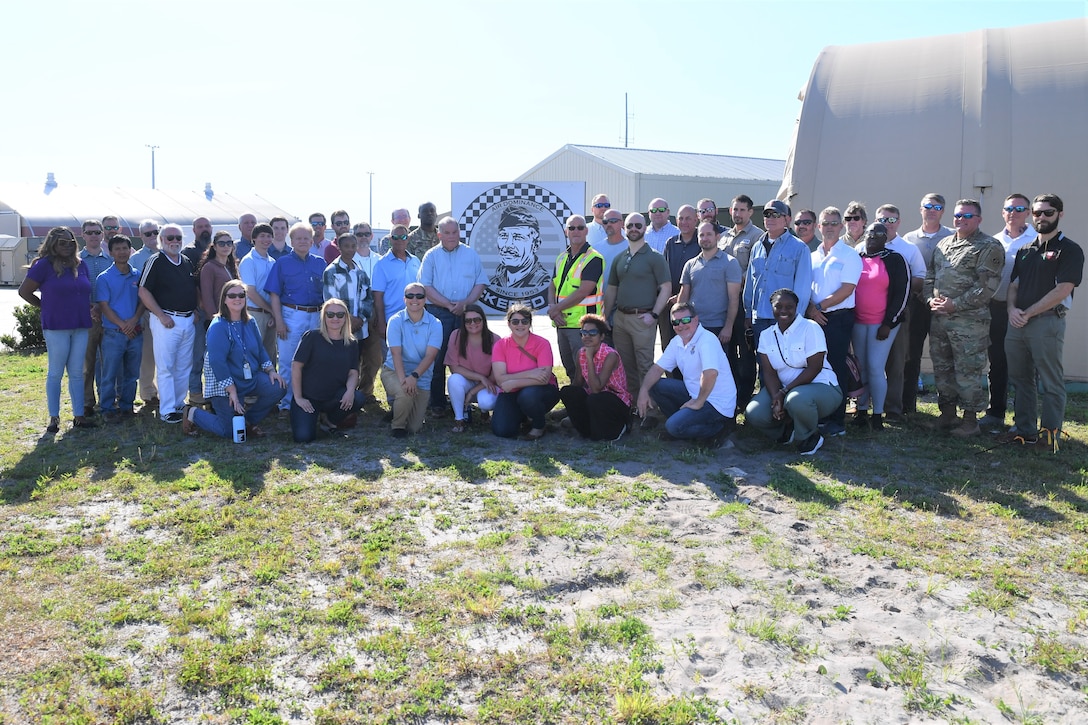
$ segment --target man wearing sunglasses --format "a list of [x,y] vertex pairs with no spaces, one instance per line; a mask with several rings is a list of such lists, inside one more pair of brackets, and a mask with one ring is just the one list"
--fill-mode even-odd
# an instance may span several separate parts
[[646,229],[645,235],[646,243],[657,252],[662,253],[668,240],[680,233],[680,229],[669,221],[669,206],[667,201],[661,198],[655,198],[650,203],[648,209],[649,224]]
[[576,376],[578,352],[582,347],[581,320],[585,314],[598,314],[602,301],[600,282],[605,262],[600,254],[587,243],[588,228],[584,217],[576,214],[569,217],[564,225],[569,247],[557,256],[548,290],[548,315],[557,330],[557,342],[562,363],[572,381]]
[[160,233],[161,253],[153,256],[144,266],[140,279],[139,298],[150,314],[149,324],[153,337],[159,399],[159,414],[164,423],[181,424],[193,359],[193,351],[195,335],[194,312],[198,307],[197,281],[194,264],[182,253],[183,234],[179,225],[166,223]]
[[[155,363],[153,351],[153,336],[150,327],[150,313],[145,309],[140,322],[143,328],[141,360],[139,383],[139,393],[145,407],[150,410],[158,405],[158,393],[155,381]],[[130,256],[129,264],[138,274],[142,274],[143,268],[151,257],[159,252],[159,226],[157,221],[152,219],[144,219],[139,226],[140,239],[143,245],[141,249]]]
[[633,399],[637,397],[640,385],[652,365],[656,334],[656,321],[664,311],[671,292],[671,286],[667,263],[662,255],[649,247],[644,240],[645,218],[640,214],[635,213],[628,216],[625,223],[628,245],[627,250],[615,259],[610,267],[608,284],[604,299],[605,318],[613,320],[613,335],[614,345],[624,366],[628,391]]
[[101,315],[96,301],[97,277],[113,265],[113,260],[108,254],[104,245],[106,239],[120,233],[119,220],[114,216],[105,216],[101,223],[96,220],[86,220],[81,227],[85,243],[84,249],[80,251],[79,257],[87,266],[91,284],[91,306],[92,326],[89,332],[84,364],[84,410],[81,414],[86,417],[93,416],[97,398],[95,390],[101,387],[103,368],[102,346],[104,335],[104,330]]
[[[403,226],[409,229],[411,219],[409,209],[403,208],[393,210],[391,214],[391,229],[397,226]],[[381,238],[374,248],[374,252],[380,257],[388,253],[392,246],[392,238],[391,233]]]
[[593,217],[592,221],[588,225],[588,232],[587,241],[590,246],[598,249],[604,242],[607,235],[606,227],[604,224],[604,217],[611,207],[609,197],[605,194],[598,194],[592,198],[590,210]]
[[606,234],[604,242],[598,245],[587,239],[588,243],[601,254],[604,261],[604,265],[600,284],[602,297],[606,290],[610,269],[614,259],[627,250],[628,246],[624,226],[623,215],[617,210],[609,209],[602,215],[602,224]]
[[[940,241],[934,253],[933,264],[926,276],[923,295],[932,313],[930,340],[930,354],[938,391],[938,403],[941,413],[936,425],[957,437],[979,436],[978,413],[986,408],[986,395],[982,381],[987,361],[990,314],[989,303],[1000,283],[1005,253],[1000,243],[980,231],[981,204],[972,198],[956,201],[954,216],[955,234]],[[957,418],[957,408],[963,411],[962,423]]]
[[861,202],[851,200],[846,208],[843,219],[845,226],[843,233],[843,238],[846,243],[857,250],[859,246],[865,247],[865,233],[868,223],[867,210]]
[[718,211],[715,200],[704,198],[698,201],[697,208],[698,220],[700,224],[706,221],[713,223],[717,234],[719,238],[727,231],[726,227],[718,223],[717,219]]
[[[1056,452],[1062,427],[1066,397],[1063,363],[1065,316],[1072,302],[1073,289],[1081,283],[1084,264],[1083,250],[1058,230],[1064,211],[1063,201],[1055,194],[1041,194],[1031,202],[1032,221],[1039,236],[1032,243],[1021,248],[1016,255],[1007,297],[1009,328],[1005,342],[1010,378],[1016,388],[1013,441],[1042,445],[1048,450]],[[1042,390],[1041,418],[1036,417],[1036,379]],[[1041,424],[1036,435],[1036,421]]]
[[794,235],[808,247],[811,252],[815,252],[822,242],[816,233],[816,214],[813,210],[807,209],[802,209],[795,214],[793,223],[794,231]]
[[[667,436],[676,439],[711,440],[711,447],[717,447],[733,428],[736,405],[736,391],[725,354],[717,337],[700,325],[695,306],[690,302],[678,302],[671,307],[670,321],[677,333],[644,377],[637,398],[637,409],[644,419],[649,411],[651,400],[664,416]],[[662,378],[665,373],[678,368],[682,379]]]
[[[770,298],[772,293],[782,288],[792,289],[798,297],[798,310],[806,310],[811,296],[812,263],[809,248],[789,232],[789,223],[792,217],[790,208],[784,201],[773,199],[764,204],[763,216],[766,231],[753,246],[747,270],[743,293],[746,333],[750,329],[755,340],[759,341],[761,333],[776,321]],[[750,400],[753,388],[738,390],[738,401],[745,404]],[[745,383],[751,379],[754,387],[755,369],[745,372]]]
[[993,236],[1002,244],[1005,251],[1005,263],[1000,284],[990,303],[990,319],[988,356],[989,360],[989,406],[985,415],[979,421],[981,427],[1003,431],[1007,405],[1008,371],[1004,345],[1008,325],[1007,293],[1017,251],[1035,240],[1039,234],[1029,222],[1031,214],[1031,203],[1025,195],[1014,193],[1005,198],[1002,211],[1004,225],[1001,231]]
[[[931,325],[931,314],[928,306],[920,294],[910,295],[908,306],[911,319],[908,353],[903,375],[902,406],[903,413],[916,413],[918,387],[924,343],[929,334]],[[920,205],[921,227],[904,235],[904,240],[915,246],[919,251],[928,271],[932,266],[933,254],[937,244],[943,239],[953,234],[954,230],[942,225],[941,221],[946,202],[942,194],[928,193],[922,199]]]

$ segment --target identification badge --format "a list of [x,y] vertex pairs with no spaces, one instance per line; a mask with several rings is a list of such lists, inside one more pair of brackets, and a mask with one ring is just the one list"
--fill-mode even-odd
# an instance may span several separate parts
[[243,373],[243,377],[246,381],[252,379],[252,372],[251,367],[248,361],[244,362],[242,367]]

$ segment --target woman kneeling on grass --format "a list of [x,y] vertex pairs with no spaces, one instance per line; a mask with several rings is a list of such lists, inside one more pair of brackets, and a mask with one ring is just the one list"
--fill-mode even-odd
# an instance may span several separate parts
[[495,379],[502,390],[498,398],[492,420],[492,431],[497,437],[510,438],[517,436],[523,420],[528,417],[530,428],[520,439],[534,441],[545,435],[546,415],[560,399],[556,379],[552,371],[553,355],[549,342],[544,338],[531,333],[532,310],[523,304],[514,304],[508,309],[506,318],[511,330],[511,336],[497,341],[493,351],[493,368]]
[[292,362],[291,379],[293,397],[290,410],[291,429],[294,440],[301,443],[313,441],[317,436],[319,414],[324,413],[333,427],[349,416],[358,414],[364,405],[365,395],[357,389],[359,370],[358,342],[353,335],[346,303],[337,298],[331,298],[322,304],[319,329],[306,331],[300,341]]
[[492,373],[492,349],[498,338],[489,328],[482,307],[475,303],[466,306],[461,326],[451,334],[445,359],[445,363],[450,372],[447,382],[447,387],[454,414],[455,422],[451,432],[459,433],[464,432],[469,422],[468,407],[474,397],[481,411],[490,411],[494,409],[499,390]]
[[597,314],[586,314],[581,319],[581,335],[582,347],[579,351],[575,376],[571,384],[561,389],[560,394],[572,424],[582,437],[592,440],[617,440],[626,430],[630,413],[631,396],[626,387],[625,370],[617,352],[602,340],[608,329],[605,319]]
[[777,323],[763,331],[759,339],[758,350],[764,386],[746,408],[746,421],[764,433],[782,443],[796,441],[801,455],[813,455],[825,442],[817,428],[818,420],[834,411],[841,401],[842,395],[835,375],[826,359],[826,341],[820,324],[797,315],[798,296],[791,290],[783,287],[770,295],[773,313]]
[[[182,428],[185,435],[194,435],[197,428],[227,439],[233,435],[232,417],[245,414],[248,438],[261,438],[266,434],[256,425],[264,419],[285,395],[285,383],[276,371],[261,341],[261,333],[255,321],[249,317],[246,307],[246,284],[233,278],[225,283],[220,294],[218,314],[214,317],[207,331],[206,349],[203,367],[204,397],[212,406],[214,413],[192,406],[186,407]],[[247,408],[244,401],[247,396],[255,396],[256,400]]]

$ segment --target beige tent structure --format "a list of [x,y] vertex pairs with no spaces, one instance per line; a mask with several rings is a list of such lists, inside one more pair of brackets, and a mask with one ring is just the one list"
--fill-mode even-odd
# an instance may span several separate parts
[[[918,226],[917,205],[926,192],[942,193],[949,201],[972,197],[983,202],[983,230],[993,235],[1003,227],[999,206],[1008,193],[1057,193],[1066,204],[1062,231],[1088,251],[1088,18],[1009,28],[981,30],[962,34],[851,46],[832,46],[822,50],[800,99],[802,107],[778,197],[797,207],[843,206],[855,198],[872,210],[884,203],[897,204],[905,215],[901,233]],[[1076,293],[1065,340],[1065,371],[1068,379],[1088,382],[1088,288],[1085,284]],[[950,225],[950,211],[946,209],[944,223]]]
[[750,195],[758,204],[774,196],[781,182],[784,162],[780,160],[706,154],[568,144],[518,177],[515,181],[586,181],[585,207],[588,213],[592,197],[599,193],[607,193],[614,208],[625,212],[645,210],[652,198],[661,197],[670,202],[673,215],[683,203],[695,204],[701,197],[712,198],[724,211],[732,198],[742,193]]

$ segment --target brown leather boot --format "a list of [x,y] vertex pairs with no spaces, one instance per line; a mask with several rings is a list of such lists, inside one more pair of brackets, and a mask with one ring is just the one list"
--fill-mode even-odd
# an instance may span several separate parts
[[950,430],[957,427],[960,422],[956,412],[956,405],[945,404],[940,406],[941,415],[936,422],[935,426],[937,430]]
[[951,431],[951,434],[956,437],[965,438],[982,434],[977,419],[977,413],[965,411],[963,414],[962,424]]

